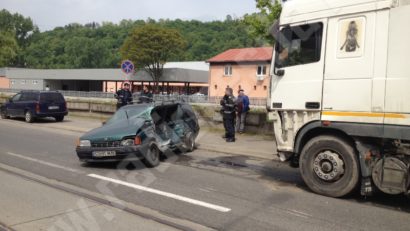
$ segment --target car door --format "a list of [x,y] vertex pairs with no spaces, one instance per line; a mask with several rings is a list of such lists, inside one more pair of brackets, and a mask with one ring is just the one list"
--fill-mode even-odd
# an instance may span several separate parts
[[7,111],[8,115],[13,117],[17,116],[17,106],[21,98],[22,94],[19,93],[12,97],[7,107]]
[[186,104],[179,105],[183,111],[182,120],[185,125],[185,133],[189,135],[189,133],[196,134],[199,132],[199,127],[198,120],[193,110],[190,105]]
[[25,109],[28,107],[29,93],[21,93],[21,96],[18,102],[15,102],[15,113],[17,117],[24,117]]

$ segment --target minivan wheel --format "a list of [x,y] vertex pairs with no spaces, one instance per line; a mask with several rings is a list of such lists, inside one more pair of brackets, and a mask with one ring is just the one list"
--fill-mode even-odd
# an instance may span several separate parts
[[25,121],[28,123],[32,123],[34,120],[32,113],[29,111],[28,110],[25,114]]
[[349,143],[342,139],[334,136],[324,135],[312,139],[305,145],[301,153],[300,160],[300,169],[303,180],[310,189],[316,193],[331,197],[343,197],[353,192],[358,187],[360,171],[355,149]]
[[8,119],[9,117],[7,114],[6,110],[1,110],[0,115],[2,120],[3,119]]
[[151,145],[151,146],[148,150],[144,159],[143,160],[144,163],[147,167],[152,168],[158,166],[160,163],[160,158],[161,154],[160,151],[156,145]]
[[64,116],[56,116],[55,118],[56,122],[62,122],[64,120]]

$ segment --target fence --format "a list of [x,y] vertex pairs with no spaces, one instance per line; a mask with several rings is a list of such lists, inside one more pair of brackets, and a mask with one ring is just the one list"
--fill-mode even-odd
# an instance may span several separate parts
[[[218,104],[219,104],[222,97],[215,97],[203,95],[155,95],[153,100],[162,100],[160,101],[169,100],[176,100],[191,103]],[[103,98],[114,99],[114,93],[106,92],[94,92],[72,91],[59,91],[66,97],[92,98]],[[267,98],[250,98],[250,104],[254,106],[266,106],[267,102]],[[7,93],[17,93],[23,90],[18,89],[10,89],[0,88],[0,92]],[[138,97],[135,93],[134,97]]]

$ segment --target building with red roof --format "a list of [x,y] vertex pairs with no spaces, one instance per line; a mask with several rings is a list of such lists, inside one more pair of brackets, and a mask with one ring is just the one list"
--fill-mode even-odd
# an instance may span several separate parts
[[270,72],[273,49],[272,47],[262,47],[260,48],[252,48],[230,49],[206,61],[210,64],[209,96],[223,96],[226,88],[229,87],[233,88],[235,93],[242,88],[249,97],[258,98],[267,98],[270,81]]

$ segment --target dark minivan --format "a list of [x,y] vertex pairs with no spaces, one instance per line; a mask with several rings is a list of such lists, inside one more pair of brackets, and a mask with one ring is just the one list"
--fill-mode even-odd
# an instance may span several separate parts
[[10,98],[8,102],[1,106],[0,110],[1,118],[6,119],[12,117],[24,118],[26,122],[31,123],[37,118],[53,117],[58,122],[63,121],[65,116],[68,114],[66,101],[61,93],[54,91],[22,91],[11,98]]

